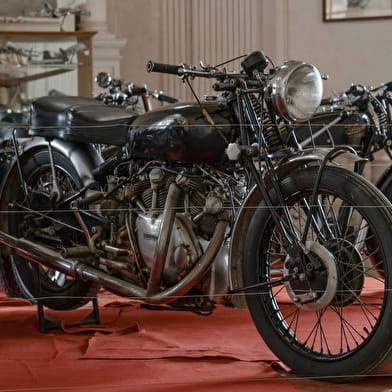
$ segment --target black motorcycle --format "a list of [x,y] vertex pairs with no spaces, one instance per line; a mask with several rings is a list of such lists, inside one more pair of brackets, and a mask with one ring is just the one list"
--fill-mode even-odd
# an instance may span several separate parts
[[[93,98],[84,98],[68,97],[62,92],[55,89],[51,89],[48,94],[47,100],[61,102],[65,111],[70,112],[76,109],[80,118],[82,117],[80,104],[86,111],[84,116],[88,117],[82,120],[89,122],[90,120],[89,116],[99,110],[102,104],[120,108],[105,109],[105,115],[118,119],[131,117],[152,110],[155,101],[161,105],[165,103],[174,103],[178,101],[176,98],[166,95],[163,91],[151,90],[145,85],[138,85],[123,79],[113,78],[108,72],[100,72],[95,76],[95,81],[102,90]],[[0,110],[0,179],[5,174],[14,154],[12,139],[12,134],[15,127],[20,127],[29,122],[30,116],[29,110],[24,110],[21,114],[17,114],[15,110]],[[118,150],[119,146],[95,144],[96,149],[102,154],[104,159],[114,150]],[[30,105],[26,101],[25,106]],[[58,97],[65,97],[59,100]]]
[[109,105],[123,106],[135,111],[137,113],[143,113],[152,110],[152,99],[154,99],[161,103],[175,103],[179,101],[175,98],[170,96],[161,91],[155,90],[151,90],[145,85],[138,85],[123,79],[113,78],[108,72],[99,72],[95,78],[97,84],[103,91],[98,94],[95,99],[103,102]]
[[[388,82],[375,87],[369,87],[361,84],[353,85],[346,91],[322,100],[321,110],[309,120],[301,124],[296,124],[296,131],[297,139],[303,148],[310,147],[351,145],[364,160],[355,163],[354,170],[358,173],[363,174],[366,163],[374,161],[376,152],[384,151],[386,156],[392,159],[392,82]],[[374,184],[392,201],[392,164],[382,174]]]
[[[322,95],[322,79],[317,69],[308,63],[291,61],[277,67],[260,51],[242,57],[241,72],[228,71],[226,63],[216,67],[148,63],[148,71],[174,74],[188,84],[196,77],[214,78],[217,96],[191,103],[176,103],[141,114],[127,112],[121,108],[72,97],[43,97],[32,102],[29,127],[14,130],[15,156],[2,183],[0,197],[2,216],[0,231],[2,279],[8,295],[23,297],[52,309],[65,310],[83,306],[102,287],[119,295],[137,299],[152,307],[182,310],[209,314],[217,304],[240,307],[248,306],[257,329],[272,351],[299,375],[343,383],[367,375],[387,359],[392,351],[392,243],[391,239],[392,213],[387,198],[363,177],[335,165],[342,156],[361,161],[350,146],[327,149],[301,149],[294,125],[311,117],[319,106]],[[118,146],[118,150],[105,158],[93,147],[98,144]]]

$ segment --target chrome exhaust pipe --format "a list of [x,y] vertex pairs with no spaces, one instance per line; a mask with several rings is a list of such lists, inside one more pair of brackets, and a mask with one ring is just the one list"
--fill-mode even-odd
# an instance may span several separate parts
[[108,274],[76,260],[63,258],[61,254],[31,241],[24,239],[20,239],[4,232],[0,230],[0,243],[14,249],[15,253],[20,256],[31,261],[59,271],[75,278],[81,278],[94,281],[102,284],[102,285],[126,296],[146,297],[146,290],[117,278],[115,278]]
[[31,261],[59,271],[75,278],[80,278],[96,282],[118,294],[127,297],[135,297],[143,300],[148,303],[157,304],[165,304],[173,301],[175,297],[181,296],[187,293],[205,273],[213,261],[223,243],[228,223],[226,220],[220,220],[217,225],[212,239],[206,251],[186,277],[175,285],[165,290],[147,297],[147,290],[97,269],[80,261],[70,259],[66,259],[59,253],[40,245],[26,239],[20,239],[0,230],[0,243],[14,250],[16,254]]
[[65,259],[58,253],[41,245],[37,244],[25,239],[15,237],[0,230],[0,243],[14,249],[16,254],[31,261],[44,265],[50,268],[53,268],[73,277],[76,277],[76,267],[78,263],[77,261],[70,259]]

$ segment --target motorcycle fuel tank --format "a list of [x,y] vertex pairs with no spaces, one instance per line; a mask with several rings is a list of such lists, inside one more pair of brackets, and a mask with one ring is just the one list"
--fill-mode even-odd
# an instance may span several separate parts
[[[343,119],[336,124],[329,127],[327,131],[316,137],[311,140],[310,145],[314,144],[320,147],[328,147],[342,145],[349,145],[355,148],[361,146],[361,140],[365,137],[368,124],[368,120],[365,114],[354,114]],[[296,139],[301,142],[307,139],[312,135],[314,135],[325,126],[337,118],[341,113],[341,111],[335,111],[331,112],[319,113],[304,123],[299,123],[295,128]]]
[[[202,106],[208,113],[207,118],[203,113],[201,107],[197,104],[179,103],[163,107],[140,115],[132,124],[130,131],[130,151],[132,157],[138,159],[159,160],[167,162],[194,163],[221,163],[226,159],[225,150],[234,137],[235,131],[230,113],[219,100],[210,102],[203,102]],[[213,124],[207,120],[208,114],[212,120]]]

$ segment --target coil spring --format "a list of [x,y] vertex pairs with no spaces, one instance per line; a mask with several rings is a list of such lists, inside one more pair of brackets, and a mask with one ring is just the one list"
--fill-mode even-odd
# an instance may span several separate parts
[[268,152],[272,153],[282,148],[281,140],[279,135],[279,131],[271,119],[268,111],[264,111],[264,114],[262,114],[262,109],[259,100],[253,93],[251,96],[251,101],[256,115],[258,119],[263,119],[263,133],[264,137],[267,147]]
[[370,112],[372,117],[376,116],[377,120],[374,120],[376,127],[382,134],[385,138],[387,136],[386,133],[389,128],[389,124],[387,115],[386,110],[388,109],[384,106],[385,100],[383,103],[381,100],[375,99],[371,99],[371,108]]
[[389,128],[388,127],[388,119],[385,110],[381,110],[379,114],[378,115],[379,122],[380,128],[385,129]]

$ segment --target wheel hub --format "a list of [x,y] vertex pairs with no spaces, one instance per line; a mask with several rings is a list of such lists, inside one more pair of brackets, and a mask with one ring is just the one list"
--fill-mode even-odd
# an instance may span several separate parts
[[[323,246],[317,242],[307,241],[306,248],[309,253],[306,257],[309,261],[305,266],[305,271],[299,275],[299,279],[291,279],[284,283],[290,299],[301,309],[309,311],[317,311],[322,309],[332,302],[336,294],[338,286],[338,273],[334,256]],[[285,263],[284,271],[284,276],[294,273],[292,269],[287,267],[287,263]],[[310,262],[311,258],[315,262]]]

